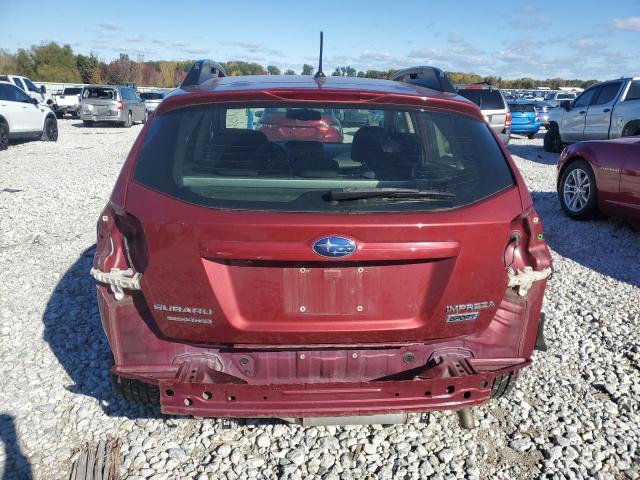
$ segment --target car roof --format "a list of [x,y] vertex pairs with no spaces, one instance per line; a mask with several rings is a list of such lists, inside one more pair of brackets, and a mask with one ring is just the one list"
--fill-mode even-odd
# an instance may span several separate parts
[[472,116],[482,118],[477,106],[465,98],[454,93],[441,92],[420,86],[403,82],[355,77],[323,77],[317,79],[310,75],[256,75],[244,76],[215,77],[197,85],[181,87],[171,92],[165,99],[157,113],[161,114],[166,111],[185,106],[202,103],[209,103],[218,99],[233,101],[271,101],[279,102],[288,101],[363,102],[372,101],[362,108],[370,108],[375,97],[385,97],[389,101],[384,104],[407,104],[424,106],[431,104],[435,107],[450,108]]

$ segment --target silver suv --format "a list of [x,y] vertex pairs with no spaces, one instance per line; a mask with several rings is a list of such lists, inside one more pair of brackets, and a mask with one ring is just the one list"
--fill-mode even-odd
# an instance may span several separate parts
[[511,123],[511,114],[507,104],[502,94],[498,88],[483,84],[460,85],[457,90],[458,94],[466,98],[479,106],[487,122],[491,127],[493,131],[497,134],[505,145],[509,143]]
[[126,127],[130,127],[133,123],[138,121],[144,123],[146,122],[148,114],[144,103],[134,89],[126,86],[92,85],[84,88],[82,92],[80,108],[80,116],[85,126],[93,126],[95,122],[113,122],[118,123]]

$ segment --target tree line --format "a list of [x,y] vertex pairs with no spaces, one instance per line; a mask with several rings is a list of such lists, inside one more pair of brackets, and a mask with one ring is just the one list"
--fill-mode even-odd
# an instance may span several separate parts
[[[120,54],[119,58],[106,63],[95,55],[75,54],[69,44],[61,46],[54,42],[45,44],[35,45],[28,49],[20,49],[14,54],[0,48],[0,73],[23,75],[37,81],[68,83],[94,83],[117,84],[135,83],[139,85],[161,87],[174,87],[180,84],[194,61],[146,61],[141,57],[133,59],[126,54]],[[511,89],[532,89],[542,86],[558,89],[560,87],[575,87],[586,88],[597,80],[587,80],[554,78],[543,80],[528,78],[513,79],[509,80],[494,76],[481,76],[473,73],[457,72],[446,72],[453,84],[486,82],[497,87]],[[270,74],[275,75],[297,75],[293,69],[282,70],[273,64],[265,67],[259,64],[237,60],[221,63],[229,76]],[[336,67],[331,76],[340,76],[383,79],[387,79],[397,70],[357,70],[351,66]],[[315,70],[313,65],[304,64],[300,71],[300,75],[312,75]]]

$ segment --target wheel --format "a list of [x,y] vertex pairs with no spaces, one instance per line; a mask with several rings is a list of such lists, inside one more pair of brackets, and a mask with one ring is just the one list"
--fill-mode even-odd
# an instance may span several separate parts
[[55,118],[50,116],[45,119],[44,129],[41,138],[42,141],[47,141],[56,142],[58,138],[58,131],[57,122]]
[[544,150],[548,152],[556,153],[560,153],[563,147],[561,137],[557,126],[551,125],[547,131],[544,137]]
[[503,375],[495,377],[492,386],[490,397],[493,398],[499,398],[503,397],[507,395],[512,391],[515,386],[517,378],[517,374],[513,373],[508,373]]
[[87,127],[93,127],[95,122],[90,120],[84,120],[83,123],[84,126]]
[[129,111],[127,115],[127,119],[126,120],[123,124],[123,127],[128,128],[130,128],[132,125],[133,124],[132,113]]
[[64,113],[62,112],[56,112],[55,114],[57,119],[62,119],[64,117]]
[[583,160],[576,160],[567,166],[561,176],[558,188],[558,193],[562,209],[569,217],[578,220],[586,220],[594,217],[597,211],[596,190],[596,185],[594,173],[589,164]]
[[145,110],[142,122],[142,124],[146,124],[146,123],[148,119],[148,113],[146,109]]
[[0,123],[0,151],[5,150],[8,148],[9,140],[9,129],[7,124],[3,122],[4,123]]
[[159,387],[155,385],[142,382],[138,380],[124,378],[112,373],[110,373],[113,391],[119,396],[129,401],[149,405],[160,405],[160,398]]
[[537,131],[536,133],[532,133],[527,135],[529,139],[535,139],[537,135]]
[[624,127],[624,128],[621,134],[622,137],[635,136],[636,136],[640,135],[640,125],[629,124]]

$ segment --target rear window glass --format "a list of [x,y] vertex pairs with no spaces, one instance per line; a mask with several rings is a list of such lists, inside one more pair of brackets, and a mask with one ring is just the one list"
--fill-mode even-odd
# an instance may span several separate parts
[[147,100],[161,100],[165,97],[163,93],[155,92],[142,92],[139,94],[142,99]]
[[88,87],[83,90],[82,97],[88,99],[105,99],[112,100],[117,98],[117,93],[116,89],[110,88],[92,87]]
[[65,88],[64,91],[64,95],[77,95],[81,93],[82,89],[83,88]]
[[556,99],[559,100],[571,100],[575,99],[575,94],[567,94],[559,93],[561,94],[557,94]]
[[511,103],[510,102],[509,107],[512,112],[535,112],[535,109],[533,104],[515,104]]
[[501,93],[496,89],[461,89],[457,92],[477,105],[483,110],[498,110],[505,109],[505,104]]
[[[484,122],[459,114],[432,111],[320,107],[316,104],[312,107],[283,107],[278,119],[274,121],[271,107],[237,107],[199,106],[168,112],[154,119],[148,131],[137,160],[135,180],[148,187],[189,203],[213,208],[310,212],[424,211],[458,207],[484,198],[513,185],[513,177],[500,148]],[[444,192],[448,198],[393,199],[383,198],[337,201],[330,199],[330,192],[345,189],[377,189],[382,188],[404,188]]]

